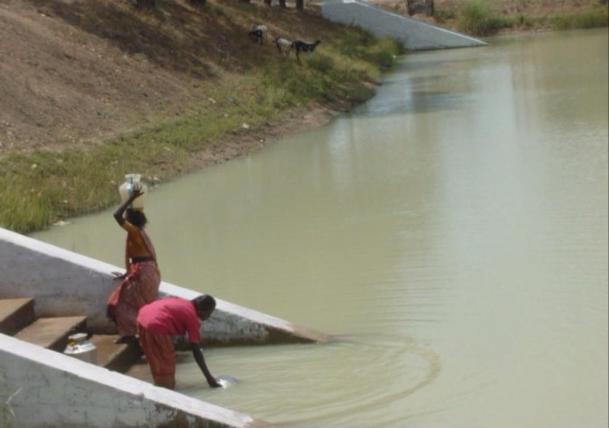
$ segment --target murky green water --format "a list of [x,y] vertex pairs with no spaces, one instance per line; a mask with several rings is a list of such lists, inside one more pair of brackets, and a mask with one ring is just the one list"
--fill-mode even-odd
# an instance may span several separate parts
[[[212,372],[237,376],[242,382],[224,391],[208,390],[194,363],[181,364],[177,382],[186,393],[275,422],[311,426],[410,427],[607,427],[608,347],[608,107],[608,39],[606,30],[548,34],[495,40],[490,47],[408,55],[369,104],[324,128],[286,140],[248,157],[183,178],[154,191],[149,201],[150,233],[157,247],[163,278],[342,337],[331,345],[236,348],[207,352]],[[61,246],[121,265],[123,236],[108,212],[36,235]]]

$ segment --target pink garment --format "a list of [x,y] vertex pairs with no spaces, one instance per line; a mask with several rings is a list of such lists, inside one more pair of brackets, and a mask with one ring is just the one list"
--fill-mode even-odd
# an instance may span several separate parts
[[157,299],[161,278],[156,259],[156,253],[154,247],[145,231],[126,222],[121,226],[128,231],[127,240],[125,247],[125,256],[127,261],[131,260],[129,253],[130,241],[140,241],[145,248],[145,252],[149,254],[152,260],[143,262],[129,263],[126,278],[114,289],[107,302],[107,316],[116,323],[119,335],[124,336],[135,335],[137,331],[136,320],[139,309],[144,305]]
[[148,362],[154,381],[155,385],[175,390],[176,355],[171,335],[155,334],[150,332],[140,325],[139,328],[139,342]]
[[136,320],[139,309],[143,306],[157,299],[160,282],[160,274],[155,261],[149,261],[145,262],[135,263],[130,264],[127,276],[114,291],[108,300],[107,312],[109,317],[115,321],[119,335],[124,336],[135,335],[137,331]]
[[189,341],[197,344],[201,342],[200,329],[201,323],[198,317],[194,304],[188,300],[176,297],[170,297],[154,301],[144,306],[140,310],[137,319],[138,324],[149,332],[158,335],[169,335],[176,336],[188,333]]

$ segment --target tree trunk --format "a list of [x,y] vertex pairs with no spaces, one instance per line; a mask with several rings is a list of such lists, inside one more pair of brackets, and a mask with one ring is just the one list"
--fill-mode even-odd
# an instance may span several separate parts
[[264,3],[268,6],[270,7],[272,3],[272,0],[264,0]]
[[433,16],[434,16],[434,0],[425,0],[425,3],[426,15],[430,17]]
[[279,0],[279,5],[281,8],[285,8],[287,7],[286,2],[286,0]]
[[296,0],[296,6],[297,10],[302,11],[304,10],[304,0]]
[[406,0],[406,2],[407,12],[409,16],[413,16],[415,12],[413,2],[413,0]]

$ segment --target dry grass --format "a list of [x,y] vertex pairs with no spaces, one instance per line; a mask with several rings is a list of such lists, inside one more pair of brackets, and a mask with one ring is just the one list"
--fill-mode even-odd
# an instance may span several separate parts
[[[599,0],[435,0],[435,23],[477,36],[485,36],[494,34],[502,30],[542,30],[553,29],[557,30],[581,28],[606,27],[608,23],[607,5],[602,5]],[[405,2],[401,0],[375,0],[384,7],[399,13],[406,13]]]

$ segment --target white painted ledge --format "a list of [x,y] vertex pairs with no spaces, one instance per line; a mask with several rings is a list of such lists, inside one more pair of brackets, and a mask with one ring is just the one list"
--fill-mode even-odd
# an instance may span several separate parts
[[483,46],[487,44],[478,39],[433,25],[419,20],[394,13],[360,0],[330,0],[322,3],[322,15],[327,19],[333,22],[349,25],[356,25],[370,32],[377,37],[388,37],[398,40],[407,50],[427,50]]
[[[116,266],[57,247],[5,229],[0,228],[0,298],[30,297],[35,299],[35,309],[38,316],[53,316],[86,315],[88,328],[95,332],[111,332],[114,327],[105,316],[106,300],[116,285],[112,278],[112,272],[122,270]],[[293,324],[285,320],[234,304],[217,298],[217,309],[209,320],[203,323],[203,336],[208,343],[227,345],[233,345],[323,342],[328,340],[328,336]],[[191,299],[201,293],[162,281],[160,293]]]
[[11,428],[87,427],[94,428],[169,428],[233,427],[242,428],[268,426],[265,422],[254,419],[247,415],[207,403],[76,359],[0,334],[0,404],[4,404],[11,395],[10,407],[15,416],[11,416],[7,409],[0,408],[0,426],[9,421]]

